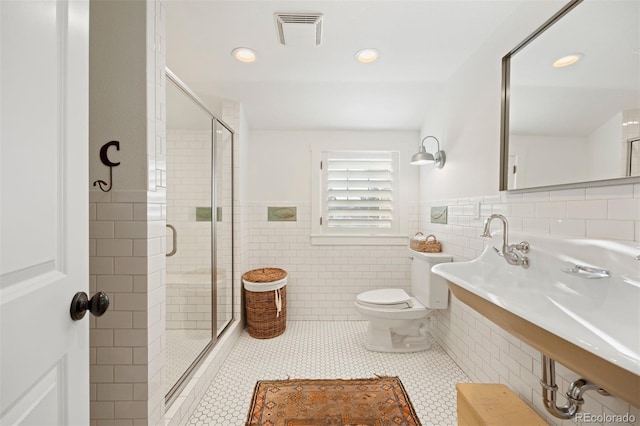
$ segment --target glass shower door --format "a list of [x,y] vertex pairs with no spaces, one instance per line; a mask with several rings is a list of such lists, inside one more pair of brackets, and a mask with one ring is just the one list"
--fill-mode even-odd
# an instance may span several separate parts
[[178,388],[183,377],[214,338],[212,276],[213,267],[212,224],[211,214],[213,206],[212,191],[213,125],[212,116],[171,80],[167,79],[167,179],[166,189],[167,197],[166,220],[167,225],[166,290],[166,355],[163,377],[165,394],[170,394]]
[[166,219],[167,223],[166,292],[166,357],[163,373],[165,401],[169,406],[178,395],[181,389],[234,318],[233,301],[233,131],[213,115],[196,96],[174,75],[167,70],[167,129],[166,186],[167,198]]
[[215,249],[214,249],[216,276],[215,296],[216,304],[216,329],[218,337],[233,318],[233,187],[233,134],[224,124],[215,119],[214,158],[215,182],[214,199],[216,210],[216,219],[214,227]]

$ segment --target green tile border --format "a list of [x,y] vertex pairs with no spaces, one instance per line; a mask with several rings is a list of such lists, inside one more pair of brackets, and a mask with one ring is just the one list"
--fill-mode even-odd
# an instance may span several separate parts
[[447,206],[440,206],[436,207],[431,207],[430,216],[430,222],[440,224],[447,224],[448,208]]
[[196,206],[195,211],[196,222],[211,222],[212,218],[212,208],[210,207],[197,207]]
[[297,221],[297,207],[268,207],[267,221]]

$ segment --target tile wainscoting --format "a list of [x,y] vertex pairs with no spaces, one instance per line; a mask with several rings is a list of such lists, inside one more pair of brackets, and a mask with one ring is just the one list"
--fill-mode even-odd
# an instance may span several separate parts
[[[311,202],[278,201],[274,202],[256,202],[248,204],[248,226],[249,268],[278,267],[287,270],[289,274],[287,286],[287,318],[291,320],[311,321],[316,320],[330,321],[363,320],[352,303],[360,292],[377,288],[394,287],[410,289],[409,259],[406,246],[311,245],[310,241],[311,219]],[[268,206],[286,206],[297,207],[297,221],[268,222]],[[417,229],[418,205],[409,206],[409,229]]]
[[[310,244],[311,202],[279,201],[275,202],[243,202],[243,249],[248,251],[248,269],[270,266],[281,267],[289,272],[288,293],[288,320],[362,320],[353,305],[356,294],[366,290],[385,287],[410,288],[410,275],[408,258],[405,246],[315,246]],[[409,234],[419,231],[435,234],[446,252],[454,256],[455,261],[465,261],[477,257],[484,248],[485,241],[479,237],[484,221],[490,214],[501,213],[508,217],[511,231],[615,239],[629,242],[640,241],[640,184],[626,185],[486,196],[439,200],[409,206]],[[573,421],[560,421],[550,416],[542,406],[539,380],[541,376],[540,353],[509,334],[453,297],[449,309],[435,314],[432,329],[435,337],[453,359],[473,381],[506,383],[552,424],[569,425]],[[589,392],[585,397],[584,412],[593,415],[632,414],[640,425],[640,410],[618,399]],[[267,206],[297,206],[298,217],[296,222],[267,222]],[[562,395],[579,375],[557,364],[558,382]],[[429,219],[430,206],[445,206],[449,207],[447,224],[430,224]],[[481,202],[480,219],[473,219],[474,204]]]
[[[640,243],[640,184],[512,194],[507,192],[497,196],[474,197],[459,199],[437,200],[420,205],[420,229],[424,232],[434,233],[442,243],[443,250],[453,255],[456,262],[476,258],[484,248],[484,240],[479,237],[484,221],[490,214],[501,213],[508,218],[510,231],[619,240]],[[490,382],[505,383],[513,389],[553,425],[573,424],[573,421],[561,421],[549,415],[543,407],[540,384],[541,372],[540,353],[531,347],[508,333],[453,297],[449,310],[436,312],[433,327],[434,335],[454,360],[474,382]],[[585,396],[585,404],[582,411],[593,416],[589,420],[597,420],[597,416],[630,414],[635,417],[635,424],[640,424],[640,410],[616,398],[603,396],[589,391]],[[557,364],[558,383],[560,388],[559,404],[564,404],[564,395],[571,381],[575,380],[579,375]],[[430,206],[449,206],[449,219],[446,225],[428,223]],[[481,203],[481,219],[473,219],[474,204]],[[610,424],[589,421],[585,418],[584,424]]]

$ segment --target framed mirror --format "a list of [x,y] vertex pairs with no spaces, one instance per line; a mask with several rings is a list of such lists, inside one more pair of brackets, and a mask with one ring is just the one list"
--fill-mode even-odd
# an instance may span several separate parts
[[638,139],[640,135],[640,2],[636,0],[573,0],[502,59],[502,101],[500,190],[530,190],[556,186],[603,185],[629,181],[640,182],[638,163]]

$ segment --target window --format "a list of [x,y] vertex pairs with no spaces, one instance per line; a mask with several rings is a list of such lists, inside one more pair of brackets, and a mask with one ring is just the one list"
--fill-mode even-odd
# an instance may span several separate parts
[[318,165],[319,169],[317,184],[319,188],[317,193],[318,203],[315,210],[313,237],[342,237],[346,236],[371,237],[397,236],[398,228],[397,200],[398,180],[398,152],[382,151],[330,151],[319,153]]

